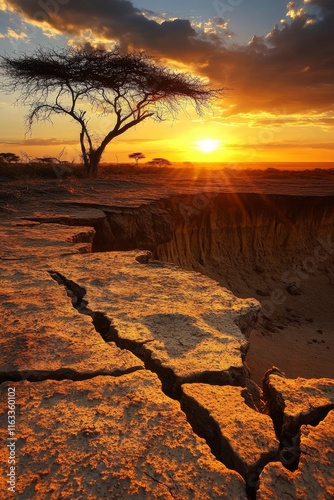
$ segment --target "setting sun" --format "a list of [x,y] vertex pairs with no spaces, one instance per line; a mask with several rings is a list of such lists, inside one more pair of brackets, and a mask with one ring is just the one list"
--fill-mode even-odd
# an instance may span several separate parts
[[221,141],[212,139],[205,139],[198,141],[197,144],[198,149],[204,153],[211,153],[217,150],[221,143]]

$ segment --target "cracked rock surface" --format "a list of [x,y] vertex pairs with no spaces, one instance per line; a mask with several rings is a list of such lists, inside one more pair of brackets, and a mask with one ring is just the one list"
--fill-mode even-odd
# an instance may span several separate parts
[[[166,397],[161,391],[159,381],[155,375],[145,371],[140,371],[120,377],[97,377],[88,381],[55,381],[10,383],[1,386],[6,391],[8,385],[15,387],[20,427],[20,436],[16,445],[18,460],[17,498],[45,500],[97,498],[110,499],[187,499],[210,500],[215,499],[246,500],[244,481],[237,473],[229,470],[212,456],[206,443],[194,434],[179,407],[178,403]],[[1,408],[1,435],[5,438],[4,408]],[[0,491],[5,491],[4,479],[1,475]],[[2,454],[2,467],[6,457]]]
[[23,267],[15,261],[9,268],[0,268],[2,313],[1,318],[2,326],[0,338],[1,355],[0,362],[0,380],[30,379],[35,380],[46,378],[88,378],[97,374],[119,374],[143,368],[142,362],[130,352],[120,350],[115,344],[104,342],[93,326],[90,317],[76,314],[65,291],[53,281],[45,270],[34,270],[29,266]]
[[285,500],[298,499],[312,500],[317,499],[326,500],[330,500],[334,498],[334,482],[333,469],[334,447],[334,411],[331,411],[328,415],[316,428],[309,425],[302,426],[301,431],[301,455],[298,470],[291,472],[285,468],[279,463],[272,463],[266,466],[263,471],[260,478],[260,487],[257,494],[258,500]]
[[233,294],[209,279],[197,273],[190,273],[172,265],[154,262],[143,265],[136,261],[136,252],[116,253],[85,255],[78,257],[71,257],[59,263],[62,275],[87,291],[85,298],[91,310],[103,312],[111,322],[116,331],[119,342],[123,347],[137,350],[140,355],[167,370],[172,372],[177,382],[202,381],[213,379],[218,383],[245,385],[248,374],[243,362],[243,357],[249,344],[236,324],[240,316],[254,312],[254,318],[258,309],[258,304],[256,300],[236,298]]
[[305,379],[303,378],[291,379],[286,378],[283,373],[276,369],[272,369],[266,375],[263,383],[264,393],[268,408],[273,418],[277,432],[284,437],[292,438],[297,433],[301,425],[306,424],[316,425],[324,418],[331,409],[334,409],[334,379]]
[[0,261],[33,260],[37,258],[48,258],[57,257],[64,255],[90,252],[95,231],[92,227],[72,227],[54,223],[48,224],[42,224],[25,220],[15,223],[2,223],[0,230],[1,239],[0,256]]
[[254,474],[270,461],[278,458],[279,442],[276,437],[272,421],[270,417],[255,410],[249,395],[247,391],[239,387],[225,386],[221,387],[202,384],[186,384],[182,386],[183,394],[181,400],[183,407],[187,408],[187,413],[200,434],[204,436],[211,443],[217,457],[239,472],[246,479]]

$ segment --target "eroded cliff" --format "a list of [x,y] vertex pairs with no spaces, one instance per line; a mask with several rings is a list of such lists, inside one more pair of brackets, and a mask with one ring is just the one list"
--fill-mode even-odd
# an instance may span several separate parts
[[[278,363],[291,376],[333,376],[330,359],[334,345],[334,314],[331,304],[334,298],[334,197],[267,195],[249,194],[203,193],[192,195],[174,196],[132,209],[118,209],[106,212],[106,218],[94,226],[97,232],[93,244],[94,251],[125,250],[136,248],[150,249],[158,260],[175,263],[184,269],[197,271],[214,279],[240,297],[255,297],[262,303],[262,312],[253,340],[248,359],[255,380],[259,383],[264,372],[271,366]],[[277,358],[271,356],[270,339],[277,344]],[[305,345],[298,345],[302,329],[305,333]],[[294,351],[295,364],[289,361],[290,351]]]

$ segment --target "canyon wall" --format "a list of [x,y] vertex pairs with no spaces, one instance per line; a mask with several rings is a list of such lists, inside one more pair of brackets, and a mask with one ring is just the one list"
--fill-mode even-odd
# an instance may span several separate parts
[[298,196],[243,194],[206,194],[175,196],[133,209],[118,209],[108,212],[106,218],[95,226],[97,232],[92,251],[127,250],[136,248],[152,250],[159,260],[175,263],[183,268],[198,271],[211,277],[242,297],[262,287],[265,275],[275,281],[283,280],[287,285],[299,282],[319,270],[325,273],[333,284],[334,226],[334,197],[306,197]]

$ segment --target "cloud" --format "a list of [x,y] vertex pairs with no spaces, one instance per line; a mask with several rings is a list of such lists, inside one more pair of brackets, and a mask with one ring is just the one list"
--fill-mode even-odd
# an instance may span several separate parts
[[231,37],[226,21],[219,19],[208,21],[201,24],[184,19],[165,19],[163,15],[136,9],[129,0],[35,0],[7,0],[7,5],[33,23],[48,23],[51,28],[75,37],[89,31],[100,40],[118,40],[125,47],[144,49],[159,57],[170,59],[186,65],[212,80],[217,86],[233,88],[228,99],[224,99],[224,116],[229,117],[243,113],[265,111],[277,115],[300,113],[322,113],[334,107],[334,0],[310,0],[290,1],[287,5],[287,18],[264,37],[255,36],[247,45],[237,45],[227,41]]
[[222,75],[222,83],[234,87],[233,101],[237,104],[226,113],[232,115],[242,112],[267,111],[280,115],[284,107],[287,114],[306,112],[309,113],[322,112],[333,108],[334,100],[334,29],[334,15],[333,2],[322,0],[306,0],[298,7],[295,1],[289,4],[289,12],[293,12],[292,20],[276,27],[265,37],[254,37],[248,45],[223,49],[219,53],[212,54],[205,69],[205,74],[216,80]]
[[258,143],[226,143],[224,146],[225,149],[238,150],[261,150],[265,147],[265,149],[280,150],[284,150],[288,149],[293,150],[297,149],[306,150],[304,149],[332,151],[334,150],[334,143],[330,142],[316,142],[290,141],[272,142],[266,142],[265,145],[259,145]]
[[56,146],[61,145],[59,146],[70,145],[77,145],[79,141],[75,140],[71,140],[51,138],[45,138],[47,139],[39,138],[31,138],[33,139],[19,140],[20,141],[12,140],[13,141],[7,140],[0,140],[0,144],[6,145],[27,146]]
[[17,32],[14,30],[10,28],[8,28],[6,33],[5,35],[1,34],[0,35],[1,38],[10,38],[16,40],[20,40],[25,39],[27,38],[27,34],[22,31],[21,32]]
[[190,21],[182,19],[168,20],[161,22],[146,17],[142,11],[136,8],[127,0],[79,0],[32,0],[28,2],[24,0],[8,0],[7,4],[13,10],[19,12],[33,23],[47,23],[58,31],[78,35],[83,32],[89,30],[107,39],[117,39],[126,47],[140,47],[168,57],[172,57],[179,52],[181,47],[190,54],[196,46],[195,39],[197,35],[196,30],[192,28]]
[[125,144],[129,145],[139,144],[143,144],[156,143],[161,142],[161,139],[149,139],[145,138],[131,139],[119,139],[118,137],[117,142],[120,144],[124,143]]
[[300,114],[297,113],[293,114],[274,114],[263,112],[265,113],[239,113],[230,123],[247,125],[252,128],[272,128],[274,129],[284,127],[318,127],[324,130],[331,130],[334,125],[334,113],[322,113],[318,114],[314,113]]

